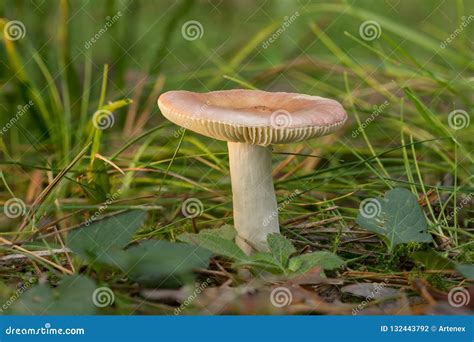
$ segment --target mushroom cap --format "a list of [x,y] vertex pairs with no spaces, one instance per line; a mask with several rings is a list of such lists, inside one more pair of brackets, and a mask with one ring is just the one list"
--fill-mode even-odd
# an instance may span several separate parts
[[238,142],[266,146],[272,144],[280,144],[297,142],[328,134],[334,131],[346,121],[347,115],[341,104],[334,100],[321,97],[292,93],[236,89],[201,93],[182,91],[170,91],[161,95],[158,100],[158,105],[161,111],[166,118],[176,124],[206,136],[225,141]]

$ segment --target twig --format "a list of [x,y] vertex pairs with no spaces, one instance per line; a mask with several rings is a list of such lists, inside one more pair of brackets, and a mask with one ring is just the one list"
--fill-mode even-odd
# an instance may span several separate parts
[[[36,256],[49,256],[57,254],[67,253],[72,252],[67,248],[60,248],[56,249],[37,251],[31,251],[31,254],[33,254]],[[19,260],[26,259],[29,257],[23,254],[11,254],[1,257],[0,258],[0,262],[7,262]]]
[[10,246],[12,248],[31,256],[36,259],[40,260],[49,265],[57,269],[66,274],[67,274],[71,275],[75,273],[68,269],[67,269],[62,266],[57,264],[30,251],[20,246],[18,246],[9,241],[2,237],[0,237],[0,242]]

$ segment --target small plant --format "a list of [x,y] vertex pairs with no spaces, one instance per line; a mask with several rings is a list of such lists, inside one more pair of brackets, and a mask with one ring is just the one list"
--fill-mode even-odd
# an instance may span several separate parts
[[268,234],[267,241],[269,248],[269,252],[257,252],[250,255],[245,254],[234,241],[236,233],[233,227],[229,226],[224,226],[218,229],[208,230],[203,230],[197,234],[186,233],[179,236],[180,240],[209,250],[218,255],[226,257],[234,261],[234,267],[249,266],[255,270],[290,276],[302,274],[317,266],[321,267],[321,270],[330,270],[338,268],[344,265],[344,261],[338,256],[330,252],[324,251],[320,251],[298,255],[295,255],[297,251],[292,242],[279,233]]
[[434,241],[427,230],[427,225],[425,217],[419,205],[415,196],[408,190],[401,188],[396,188],[387,192],[384,198],[370,198],[362,201],[356,222],[364,228],[381,236],[386,243],[391,252],[398,244],[415,242],[428,243]]

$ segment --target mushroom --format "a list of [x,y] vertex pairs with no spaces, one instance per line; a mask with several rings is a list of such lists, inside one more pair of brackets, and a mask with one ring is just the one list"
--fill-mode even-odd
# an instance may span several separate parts
[[165,117],[177,125],[215,139],[227,141],[233,200],[233,211],[234,225],[237,232],[236,242],[242,250],[249,254],[254,250],[267,251],[266,239],[269,234],[279,232],[278,209],[272,178],[271,144],[282,144],[300,142],[311,138],[328,134],[339,128],[346,121],[347,116],[341,104],[334,100],[315,96],[291,93],[236,89],[203,93],[184,91],[170,91],[161,95],[158,100],[158,106]]

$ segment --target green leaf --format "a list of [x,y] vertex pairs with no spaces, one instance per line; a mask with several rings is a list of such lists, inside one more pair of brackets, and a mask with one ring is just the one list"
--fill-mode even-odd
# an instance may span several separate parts
[[234,240],[237,234],[237,233],[234,227],[230,225],[224,225],[216,229],[206,229],[200,230],[199,234],[206,234],[217,235],[221,238],[232,241]]
[[90,224],[86,223],[71,232],[68,237],[66,245],[73,251],[90,261],[98,261],[105,260],[111,262],[117,255],[116,251],[123,249],[129,242],[136,231],[143,223],[146,216],[146,212],[139,210],[133,210],[108,217],[98,221],[94,221]]
[[52,288],[44,284],[37,285],[23,293],[14,304],[11,311],[15,315],[92,315],[96,313],[96,308],[92,302],[93,294],[96,289],[95,283],[87,277],[82,275],[74,275],[72,276],[66,276],[56,288]]
[[415,252],[410,255],[410,258],[416,262],[423,265],[427,270],[447,270],[454,269],[455,265],[452,261],[446,258],[431,250],[427,251]]
[[290,272],[296,272],[300,269],[303,264],[303,261],[299,258],[291,258],[289,262],[288,268]]
[[277,262],[272,254],[263,252],[255,252],[250,255],[246,261],[240,262],[235,263],[234,266],[240,266],[245,265],[250,266],[264,270],[271,273],[278,274],[284,273],[285,269],[281,267],[281,265]]
[[120,260],[121,267],[129,276],[133,280],[147,286],[157,287],[170,286],[180,286],[190,281],[194,280],[193,270],[200,268],[207,268],[211,254],[208,250],[184,243],[174,243],[166,241],[156,240],[148,240],[130,248],[118,255],[114,260]]
[[338,268],[344,265],[344,260],[335,254],[330,252],[324,251],[317,252],[309,253],[297,256],[290,259],[289,269],[296,273],[300,274],[305,273],[316,266],[320,266],[324,270],[330,270]]
[[278,268],[280,267],[280,265],[274,257],[273,255],[267,252],[253,252],[249,257],[249,261],[253,262],[254,263],[268,264]]
[[402,243],[417,242],[432,242],[432,237],[427,231],[427,226],[425,217],[419,205],[415,196],[408,190],[401,188],[396,188],[385,193],[385,198],[375,198],[367,199],[361,205],[356,222],[365,229],[380,235],[387,239],[390,251],[397,245]]
[[296,250],[292,243],[282,235],[277,233],[273,233],[268,235],[267,240],[271,253],[277,264],[281,266],[282,269],[286,269],[289,259],[292,254],[296,252]]
[[140,210],[133,210],[110,217],[93,223],[88,226],[84,225],[71,233],[68,239],[67,245],[73,251],[89,260],[120,269],[127,274],[133,280],[147,286],[172,286],[181,285],[195,278],[191,270],[207,267],[211,254],[208,250],[198,247],[183,243],[174,243],[166,241],[149,240],[124,250],[132,238],[137,229],[141,226],[147,213]]
[[460,264],[456,266],[456,269],[467,279],[474,279],[474,265],[470,264]]
[[224,226],[218,229],[208,230],[204,230],[197,234],[185,233],[178,237],[179,240],[185,242],[207,249],[215,254],[227,257],[234,260],[242,262],[249,260],[248,256],[242,251],[232,239],[235,237],[235,233],[231,233],[231,230],[235,231],[232,227],[230,230],[229,226]]

